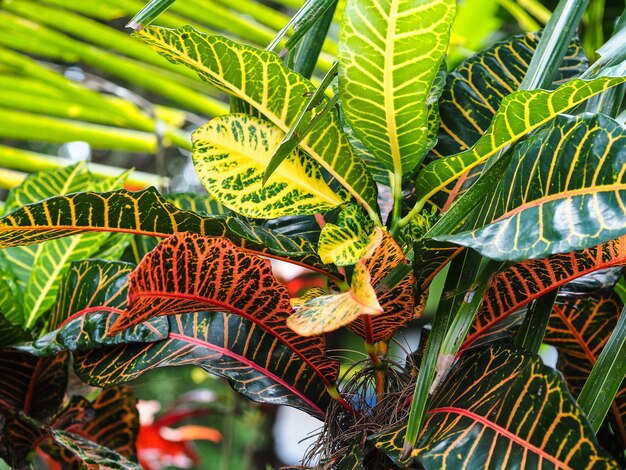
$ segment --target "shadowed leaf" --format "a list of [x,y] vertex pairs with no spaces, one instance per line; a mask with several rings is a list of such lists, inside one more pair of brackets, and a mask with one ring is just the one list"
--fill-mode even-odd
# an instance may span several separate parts
[[[615,463],[598,445],[593,432],[558,373],[544,365],[539,357],[501,345],[470,353],[461,357],[432,398],[424,427],[411,458],[428,468],[507,468],[515,462],[523,462],[525,468],[615,468]],[[375,445],[396,460],[402,448],[406,426],[397,431],[378,437]]]

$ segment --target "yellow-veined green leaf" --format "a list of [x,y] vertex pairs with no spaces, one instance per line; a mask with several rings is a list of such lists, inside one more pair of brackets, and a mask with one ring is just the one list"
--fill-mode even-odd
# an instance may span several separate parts
[[285,134],[282,130],[270,123],[245,114],[230,114],[213,119],[193,134],[193,159],[197,174],[208,192],[230,209],[248,217],[259,218],[273,218],[289,215],[307,215],[327,211],[344,202],[325,182],[314,160],[295,149],[263,185],[262,181],[265,168]]
[[337,224],[327,223],[321,231],[318,244],[318,254],[324,263],[333,263],[339,266],[353,265],[361,258],[364,249],[368,244],[373,226],[360,212],[359,206],[355,205],[351,205],[339,214]]
[[[172,30],[154,27],[148,27],[136,34],[147,44],[173,62],[181,63],[195,70],[203,79],[229,94],[248,103],[284,132],[288,131],[307,104],[309,94],[315,92],[316,88],[311,82],[287,67],[275,53],[239,44],[220,36],[208,36],[188,27]],[[342,131],[336,110],[331,110],[321,121],[301,142],[301,148],[321,165],[347,189],[366,209],[373,220],[379,220],[376,198],[376,187],[364,164],[358,159]],[[322,109],[329,99],[325,98],[317,105]]]
[[456,4],[455,0],[379,0],[368,2],[348,0],[342,20],[340,35],[339,60],[339,83],[345,116],[355,133],[390,170],[399,175],[410,171],[420,162],[426,148],[428,129],[428,115],[427,100],[432,83],[436,76],[448,46],[450,28],[453,21]]
[[593,96],[605,90],[625,82],[626,77],[602,77],[590,81],[575,79],[562,85],[553,91],[537,90],[520,90],[504,98],[500,107],[487,131],[472,148],[461,153],[437,160],[428,165],[419,175],[416,182],[416,192],[421,201],[425,201],[469,170],[486,160],[530,132],[562,113]]

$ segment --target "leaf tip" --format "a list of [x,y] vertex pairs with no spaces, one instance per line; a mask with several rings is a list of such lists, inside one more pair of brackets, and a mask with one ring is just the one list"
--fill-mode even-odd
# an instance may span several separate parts
[[125,26],[127,28],[129,28],[135,31],[136,32],[140,32],[143,28],[144,25],[141,23],[134,20],[130,20]]

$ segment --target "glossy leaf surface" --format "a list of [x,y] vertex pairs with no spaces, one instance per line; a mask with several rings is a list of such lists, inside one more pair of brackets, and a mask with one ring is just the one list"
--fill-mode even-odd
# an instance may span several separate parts
[[[308,102],[308,95],[315,92],[316,87],[300,75],[286,67],[276,54],[241,45],[220,36],[207,36],[189,27],[173,30],[149,27],[137,34],[142,40],[170,61],[186,65],[198,73],[203,79],[229,94],[245,101],[281,130],[287,132]],[[377,213],[376,190],[374,182],[364,165],[356,156],[342,132],[337,114],[334,110],[325,115],[321,121],[301,143],[301,148],[328,171],[373,215]],[[319,104],[320,109],[324,107],[328,99],[326,98]]]
[[60,430],[52,430],[51,434],[56,443],[60,445],[76,456],[88,469],[90,467],[120,470],[141,470],[141,466],[129,459],[117,453],[76,434]]
[[207,191],[227,207],[247,217],[268,219],[289,215],[306,215],[325,212],[342,203],[342,199],[326,184],[315,161],[295,149],[263,185],[263,177],[266,167],[285,134],[281,129],[263,120],[244,114],[230,114],[213,119],[193,134],[193,159],[196,172]]
[[453,181],[501,150],[514,143],[520,138],[564,112],[591,97],[599,93],[624,82],[626,78],[612,78],[604,77],[593,81],[572,80],[562,85],[553,91],[537,90],[519,90],[504,98],[489,128],[473,147],[461,153],[437,160],[431,163],[420,173],[416,182],[416,189],[419,199],[426,200]]
[[[255,401],[295,406],[319,416],[323,415],[330,398],[325,390],[325,382],[334,380],[338,372],[338,364],[332,360],[318,361],[305,360],[274,333],[238,315],[216,311],[168,316],[169,332],[167,339],[149,344],[133,343],[81,352],[75,355],[75,370],[82,379],[93,385],[102,386],[130,381],[155,368],[159,367],[195,364],[214,374],[228,378],[235,389]],[[312,342],[302,337],[303,343]],[[320,360],[322,352],[317,350]]]
[[[519,87],[537,46],[539,35],[534,33],[528,33],[506,39],[475,55],[465,61],[449,74],[439,104],[440,125],[437,144],[433,150],[433,157],[439,158],[465,151],[471,148],[487,130],[504,97],[516,91]],[[574,42],[569,46],[557,75],[554,86],[559,85],[578,76],[588,68],[588,62],[583,50],[578,42]],[[444,210],[470,186],[481,173],[483,165],[479,165],[452,182],[432,197],[430,202]]]
[[493,281],[485,296],[483,303],[476,317],[462,348],[466,348],[514,312],[538,297],[573,280],[598,270],[626,264],[626,238],[622,237],[586,250],[564,254],[553,255],[545,259],[529,260],[514,265],[495,276]]
[[[599,292],[594,295],[582,297],[575,294],[560,297],[554,307],[544,339],[545,343],[553,345],[559,352],[558,368],[562,371],[574,396],[578,396],[601,352],[617,323],[622,307],[622,303],[615,293]],[[626,447],[626,383],[613,403],[610,410],[609,415],[617,434],[613,438],[621,442],[623,447]]]
[[579,250],[616,238],[626,232],[626,209],[621,202],[626,196],[626,176],[622,170],[626,165],[626,130],[615,121],[602,115],[588,115],[573,117],[564,115],[557,117],[549,127],[532,136],[515,148],[512,161],[500,182],[481,205],[470,214],[460,232],[438,238],[473,248],[489,258],[501,260],[519,260],[544,257],[551,254]]
[[328,270],[316,255],[314,246],[307,241],[296,236],[286,237],[232,216],[205,216],[180,209],[168,202],[152,187],[143,191],[133,192],[122,190],[100,193],[87,193],[59,196],[18,209],[0,219],[0,248],[35,243],[79,233],[104,231],[129,233],[160,237],[164,238],[177,232],[188,231],[204,235],[225,236],[246,250],[258,252],[308,265],[324,272]]
[[456,2],[440,0],[426,2],[413,0],[382,0],[366,3],[352,0],[347,2],[341,21],[339,56],[339,87],[346,119],[358,137],[386,166],[391,171],[398,175],[409,172],[419,163],[425,151],[428,131],[428,115],[427,100],[431,86],[447,48],[450,28],[454,17]]
[[179,314],[209,309],[227,311],[240,316],[283,345],[316,373],[323,383],[330,385],[336,378],[337,364],[325,357],[323,337],[303,338],[292,332],[286,325],[287,318],[292,312],[286,288],[274,279],[269,261],[243,251],[224,238],[205,237],[188,233],[179,233],[162,242],[154,251],[147,255],[130,277],[129,307],[119,318],[111,330],[113,335],[156,316]]
[[[539,357],[501,345],[465,354],[457,363],[432,398],[424,427],[412,457],[427,468],[507,468],[520,463],[529,468],[615,468],[615,463],[598,445],[593,432],[558,373],[543,365]],[[395,457],[402,447],[405,427],[397,432],[382,436],[375,445]]]

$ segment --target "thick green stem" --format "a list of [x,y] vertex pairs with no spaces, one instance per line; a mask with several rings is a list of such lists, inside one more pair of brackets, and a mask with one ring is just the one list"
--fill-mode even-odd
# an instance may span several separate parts
[[558,288],[533,301],[527,311],[523,322],[515,337],[514,342],[516,346],[520,347],[537,354],[542,343],[555,301],[558,294]]

